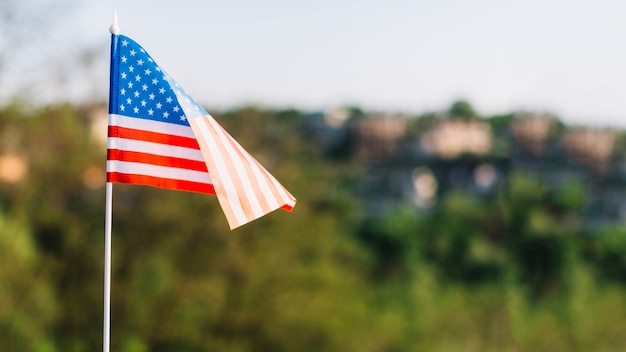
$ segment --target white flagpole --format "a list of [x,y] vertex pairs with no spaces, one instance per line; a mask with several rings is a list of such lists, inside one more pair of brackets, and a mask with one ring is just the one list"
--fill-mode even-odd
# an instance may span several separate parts
[[[111,281],[111,235],[112,213],[112,188],[113,186],[111,182],[106,182],[106,199],[105,222],[105,247],[104,270],[104,309],[103,313],[104,317],[103,328],[103,352],[109,352],[110,348],[111,306],[110,308],[111,295],[110,291]],[[114,11],[110,32],[114,38],[120,32],[118,24],[116,11]],[[111,55],[113,56],[113,51]]]
[[104,305],[103,344],[103,352],[110,352],[110,319],[111,315],[110,302],[111,268],[111,234],[112,212],[112,182],[106,182],[106,204],[105,237],[105,248],[104,271]]

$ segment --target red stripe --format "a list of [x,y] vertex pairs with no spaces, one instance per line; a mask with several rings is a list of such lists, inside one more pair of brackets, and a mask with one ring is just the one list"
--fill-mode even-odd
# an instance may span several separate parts
[[201,183],[197,182],[155,177],[151,176],[132,174],[128,174],[116,172],[107,172],[107,182],[117,182],[131,184],[137,184],[169,189],[203,193],[215,195],[215,190],[212,184]]
[[171,157],[146,153],[113,149],[107,149],[107,160],[114,160],[130,162],[135,162],[154,165],[172,167],[197,171],[208,172],[206,165],[203,161],[192,160],[181,158]]
[[195,138],[172,135],[161,133],[116,126],[108,126],[108,137],[114,137],[123,138],[144,141],[182,147],[196,149],[200,149]]
[[294,207],[288,204],[284,204],[284,205],[280,207],[280,209],[290,212],[292,211]]

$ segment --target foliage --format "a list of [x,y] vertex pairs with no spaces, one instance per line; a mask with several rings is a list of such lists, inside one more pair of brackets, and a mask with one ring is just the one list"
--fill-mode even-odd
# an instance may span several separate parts
[[453,103],[450,107],[448,111],[450,115],[457,117],[461,117],[468,118],[477,116],[477,114],[470,102],[463,100],[458,100]]
[[51,336],[48,332],[57,314],[54,293],[46,269],[42,267],[28,229],[17,222],[6,218],[5,214],[0,213],[0,337],[4,350],[48,351],[51,347],[50,342]]
[[[215,198],[197,194],[118,184],[114,186],[112,318],[112,346],[115,351],[497,351],[620,350],[626,343],[625,332],[619,323],[626,315],[626,231],[617,224],[596,228],[582,228],[579,214],[588,195],[585,183],[572,176],[552,186],[531,170],[512,170],[493,192],[479,195],[450,187],[432,208],[424,209],[402,202],[373,214],[366,212],[361,177],[367,170],[363,162],[350,156],[337,160],[299,134],[305,114],[295,110],[277,111],[248,107],[214,114],[224,127],[300,200],[293,213],[275,212],[230,233]],[[4,350],[35,351],[92,351],[101,349],[104,189],[96,176],[104,173],[105,146],[91,136],[88,111],[64,104],[31,109],[16,103],[0,109],[0,155],[15,154],[27,159],[28,175],[17,183],[0,182],[0,336]]]

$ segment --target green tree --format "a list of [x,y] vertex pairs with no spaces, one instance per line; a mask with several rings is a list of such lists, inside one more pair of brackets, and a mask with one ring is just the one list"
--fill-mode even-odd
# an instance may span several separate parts
[[472,105],[468,101],[464,100],[457,100],[452,104],[448,110],[449,114],[455,117],[463,117],[467,118],[476,117],[477,114]]
[[0,212],[0,338],[3,350],[12,351],[38,351],[45,352],[54,350],[54,337],[51,333],[55,318],[61,313],[48,275],[49,271],[44,267],[27,227],[7,218],[5,214]]

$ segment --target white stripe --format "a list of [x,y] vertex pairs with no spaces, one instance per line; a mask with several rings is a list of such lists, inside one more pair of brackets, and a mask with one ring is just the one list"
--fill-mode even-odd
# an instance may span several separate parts
[[212,183],[210,176],[207,172],[196,171],[184,169],[131,162],[127,162],[112,160],[107,162],[107,172],[117,172],[129,174],[134,174],[179,180],[196,182],[210,184]]
[[268,176],[271,177],[271,175],[264,169],[260,165],[249,153],[245,152],[242,147],[238,145],[238,146],[244,153],[246,159],[248,163],[253,171],[255,178],[259,184],[263,196],[267,202],[271,210],[274,210],[280,207],[271,190],[267,182]]
[[[215,120],[209,117],[206,117],[202,119],[212,124],[214,129],[216,130],[222,144],[229,155],[230,159],[234,166],[241,182],[241,186],[242,186],[255,218],[265,215],[260,205],[251,183],[248,172],[246,170],[242,162],[243,161],[231,145],[230,140],[232,140],[231,136],[226,135],[225,131],[219,126]],[[234,144],[238,144],[235,140]]]
[[279,193],[282,199],[283,205],[288,205],[292,207],[295,205],[295,201],[294,201],[293,197],[272,175],[268,173],[268,174],[271,178],[270,179],[275,186]]
[[255,159],[240,145],[236,143],[237,148],[245,155],[246,159],[253,171],[255,177],[259,184],[262,191],[262,194],[267,201],[271,209],[274,210],[281,206],[271,190],[271,188],[267,181],[269,181],[273,184],[279,193],[284,198],[285,194],[284,189],[280,183]]
[[108,149],[117,149],[127,151],[147,153],[165,156],[168,157],[174,157],[200,161],[204,161],[201,151],[197,149],[175,146],[168,145],[157,143],[136,140],[114,137],[109,137]]
[[[269,171],[268,171],[255,159],[239,144],[235,143],[239,150],[245,155],[247,160],[250,164],[255,173],[257,179],[261,185],[267,192],[263,192],[263,194],[274,211],[275,210],[284,204],[294,206],[295,202],[289,193]],[[271,182],[274,186],[279,194],[282,204],[277,204],[278,200],[271,191],[267,181]]]
[[109,114],[109,125],[148,131],[192,138],[195,138],[193,132],[189,126],[157,121],[147,119],[122,116],[123,115]]
[[[279,207],[286,204],[291,206],[295,205],[293,198],[277,179],[263,167],[260,163],[256,162],[257,166],[264,172],[266,176],[265,180],[271,182],[274,186],[279,194],[281,204],[276,207]],[[278,202],[279,200],[274,198],[273,193],[271,193],[272,199]],[[268,192],[268,197],[270,194]],[[268,188],[269,191],[269,185]]]
[[217,175],[213,175],[221,180],[227,198],[226,205],[221,202],[222,206],[229,206],[236,218],[237,223],[240,225],[247,222],[247,218],[244,213],[242,208],[234,185],[228,174],[225,163],[214,140],[204,124],[204,118],[190,120],[193,129],[194,126],[200,136],[195,136],[203,139],[209,150],[208,151],[217,168]]

